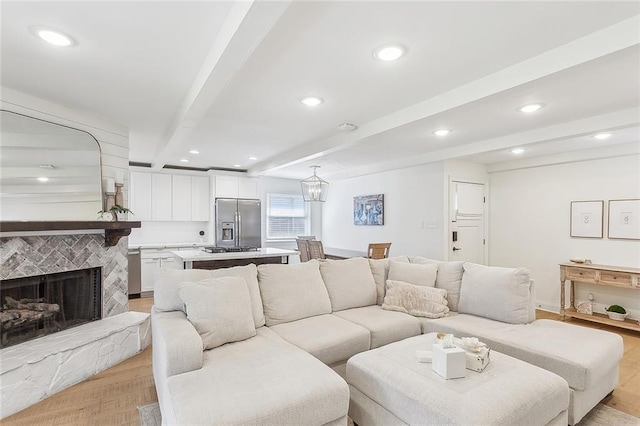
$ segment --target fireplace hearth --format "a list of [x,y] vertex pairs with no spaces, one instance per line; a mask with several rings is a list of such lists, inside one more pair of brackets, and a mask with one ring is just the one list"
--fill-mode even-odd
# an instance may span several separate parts
[[102,268],[97,267],[77,270],[4,280],[0,281],[0,304],[1,332],[0,347],[4,348],[93,321],[101,319],[102,303]]

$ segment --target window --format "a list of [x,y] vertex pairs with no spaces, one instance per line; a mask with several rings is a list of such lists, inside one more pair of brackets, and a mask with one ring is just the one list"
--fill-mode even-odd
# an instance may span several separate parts
[[302,195],[286,194],[267,194],[267,239],[294,239],[299,235],[308,235],[310,232],[310,219],[308,203],[304,202]]

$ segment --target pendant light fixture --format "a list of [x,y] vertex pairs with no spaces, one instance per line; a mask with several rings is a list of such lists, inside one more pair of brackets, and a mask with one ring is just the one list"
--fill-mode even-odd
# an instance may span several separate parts
[[316,169],[322,166],[312,165],[314,166],[310,166],[313,170],[313,174],[312,176],[301,181],[301,185],[304,201],[316,201],[325,202],[327,194],[329,183],[317,176]]

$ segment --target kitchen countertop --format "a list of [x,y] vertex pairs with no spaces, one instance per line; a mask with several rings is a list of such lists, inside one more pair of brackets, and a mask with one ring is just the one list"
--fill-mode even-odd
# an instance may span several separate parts
[[210,246],[214,243],[205,241],[206,242],[196,242],[174,243],[157,243],[135,244],[129,244],[129,250],[142,249],[154,249],[177,248],[199,247]]
[[267,257],[287,256],[298,255],[298,251],[273,248],[260,248],[256,251],[240,252],[214,253],[208,253],[201,250],[192,250],[172,251],[171,253],[182,262],[219,260],[240,259],[262,258]]

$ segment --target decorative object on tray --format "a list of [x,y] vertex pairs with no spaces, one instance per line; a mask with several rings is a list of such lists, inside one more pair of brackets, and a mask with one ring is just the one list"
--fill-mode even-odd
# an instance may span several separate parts
[[598,201],[571,201],[571,208],[570,237],[596,238],[603,238],[603,221],[604,201],[600,200]]
[[569,259],[572,263],[585,264],[592,264],[592,261],[589,259],[575,257]]
[[577,307],[577,312],[579,313],[591,315],[593,314],[593,307],[592,302],[582,302],[584,303],[580,303]]
[[[466,369],[478,372],[482,372],[490,362],[490,350],[486,344],[473,337],[465,337],[459,338],[453,337],[453,345],[465,351],[466,361]],[[416,357],[419,363],[431,363],[433,358],[433,352],[426,350],[416,350]],[[446,334],[444,333],[437,333],[436,342],[440,342],[445,338]]]
[[630,199],[626,200],[609,200],[608,230],[608,238],[617,239],[625,239],[640,240],[640,199]]
[[610,319],[620,321],[624,321],[626,317],[628,314],[626,310],[622,306],[618,305],[612,305],[605,309],[605,310]]

